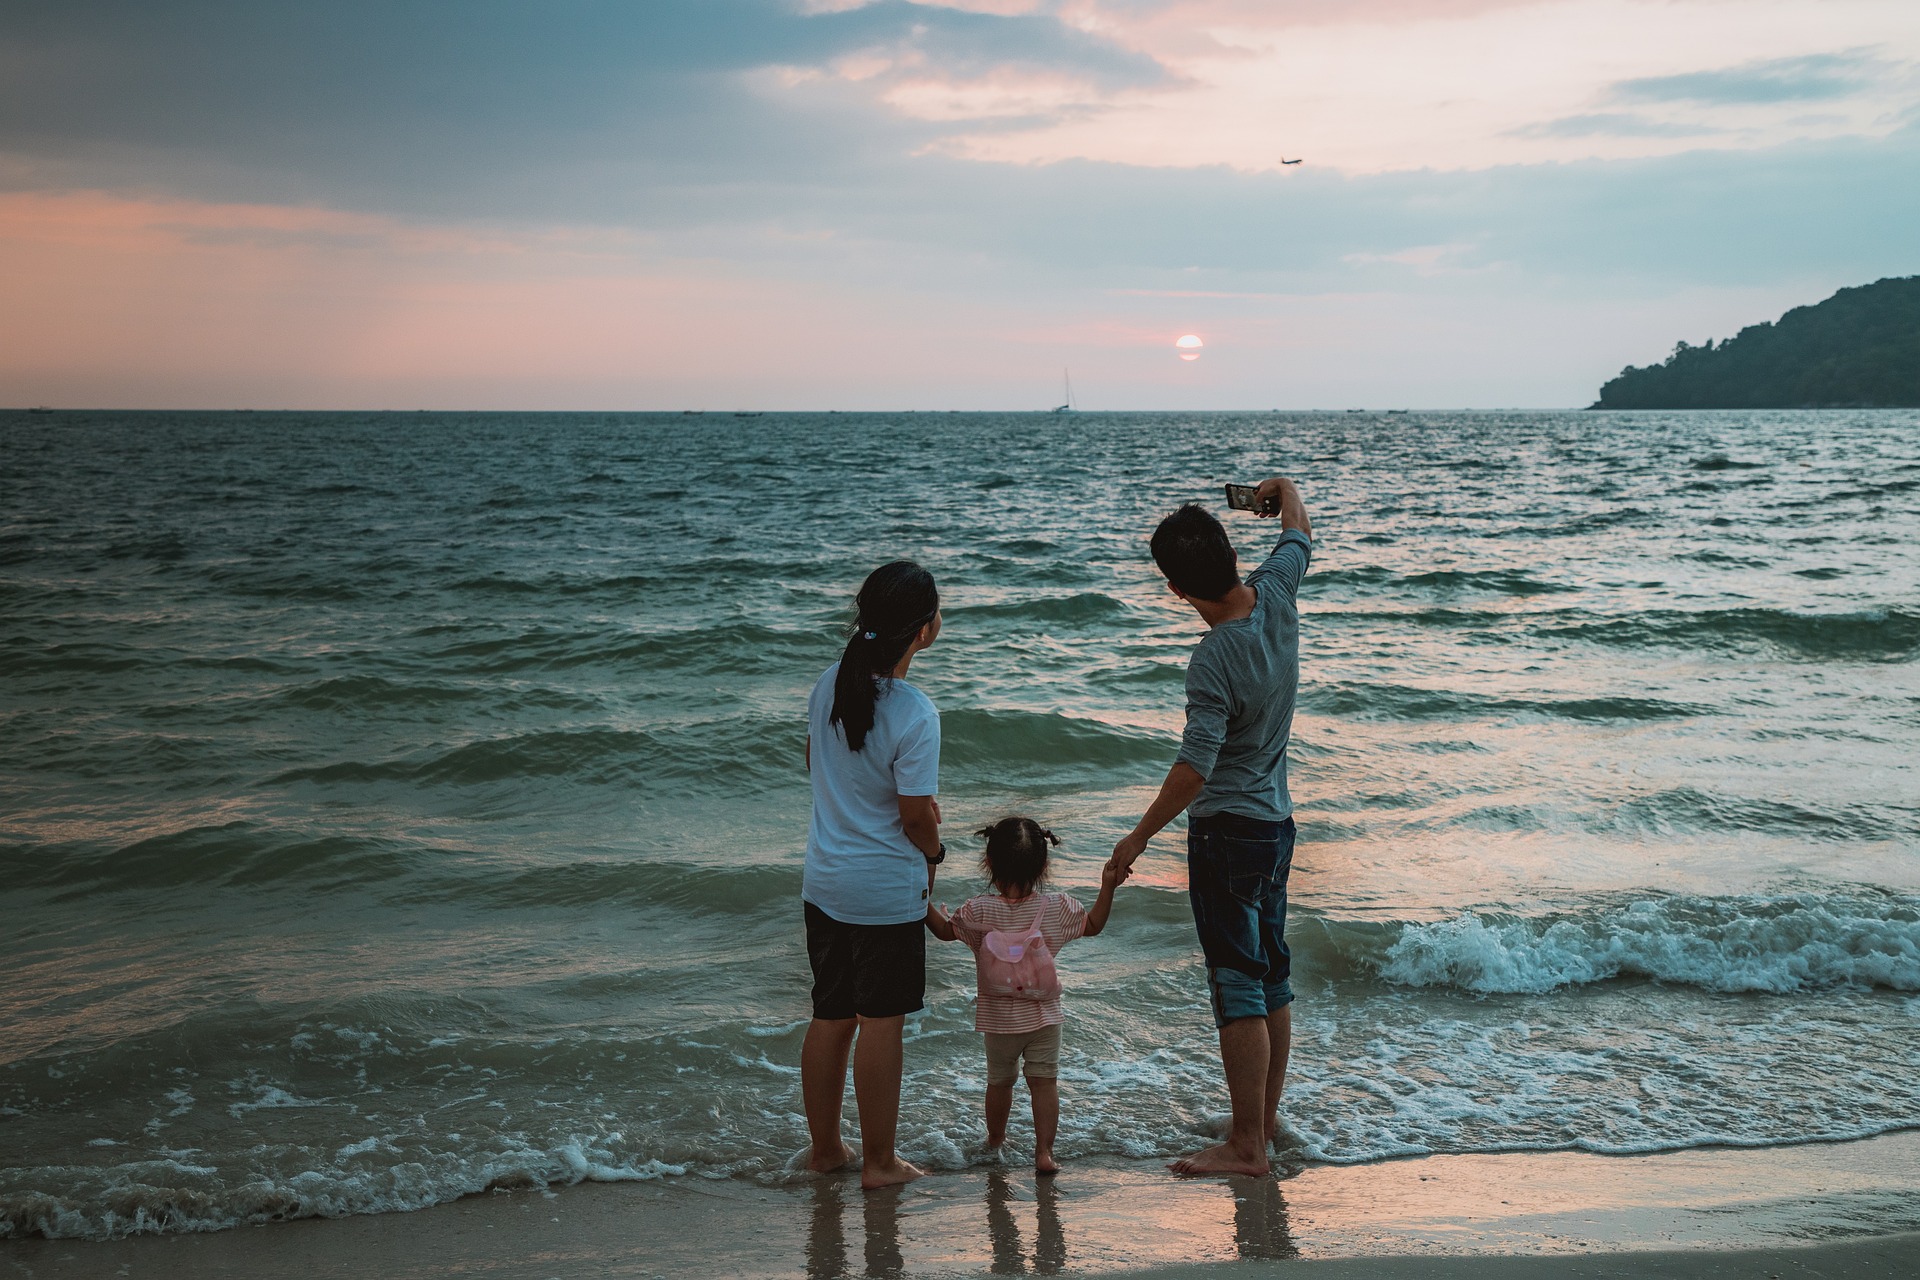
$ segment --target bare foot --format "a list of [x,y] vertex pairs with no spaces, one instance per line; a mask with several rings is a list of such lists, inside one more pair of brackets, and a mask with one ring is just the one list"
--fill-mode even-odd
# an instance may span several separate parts
[[810,1146],[806,1163],[809,1171],[818,1174],[830,1173],[845,1167],[857,1157],[850,1146],[842,1141],[837,1154],[830,1151],[822,1152]]
[[1204,1176],[1226,1174],[1260,1176],[1270,1172],[1270,1163],[1264,1151],[1250,1154],[1226,1144],[1220,1144],[1169,1164],[1169,1170],[1181,1176]]
[[1040,1175],[1051,1175],[1057,1173],[1060,1167],[1049,1148],[1036,1150],[1035,1159],[1035,1172]]
[[1004,1132],[997,1136],[989,1132],[987,1136],[985,1145],[987,1150],[997,1150],[1004,1146],[1007,1137]]
[[862,1189],[868,1191],[903,1184],[924,1176],[924,1172],[913,1165],[896,1157],[888,1164],[863,1167],[861,1179]]

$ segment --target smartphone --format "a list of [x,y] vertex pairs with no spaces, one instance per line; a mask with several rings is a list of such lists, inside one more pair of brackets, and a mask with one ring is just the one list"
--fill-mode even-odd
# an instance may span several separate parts
[[1264,504],[1260,503],[1256,497],[1258,486],[1227,483],[1225,487],[1226,500],[1229,509],[1268,513],[1275,513],[1278,509],[1278,501],[1270,500]]

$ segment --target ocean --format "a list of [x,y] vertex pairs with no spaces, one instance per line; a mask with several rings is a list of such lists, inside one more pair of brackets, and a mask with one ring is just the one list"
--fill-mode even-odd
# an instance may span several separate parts
[[[1300,481],[1318,540],[1301,598],[1303,683],[1292,758],[1299,831],[1289,928],[1298,1001],[1282,1163],[1361,1163],[1420,1153],[1633,1152],[1830,1142],[1920,1127],[1920,422],[1917,412],[589,415],[69,412],[0,416],[0,1233],[92,1238],[425,1207],[489,1188],[662,1178],[787,1182],[805,1138],[796,1067],[808,1006],[799,889],[808,814],[804,694],[838,652],[858,581],[881,561],[911,556],[937,575],[947,626],[911,674],[942,710],[948,862],[935,897],[956,904],[980,885],[968,830],[1009,811],[1033,814],[1062,835],[1054,883],[1085,896],[1173,758],[1196,619],[1170,596],[1145,553],[1163,511],[1278,470]],[[1065,950],[1064,1160],[1158,1161],[1201,1145],[1226,1110],[1175,826],[1145,856],[1103,935]],[[982,1064],[966,949],[932,943],[927,1010],[909,1021],[901,1150],[935,1172],[980,1163]],[[1276,526],[1231,516],[1244,565],[1263,557]]]

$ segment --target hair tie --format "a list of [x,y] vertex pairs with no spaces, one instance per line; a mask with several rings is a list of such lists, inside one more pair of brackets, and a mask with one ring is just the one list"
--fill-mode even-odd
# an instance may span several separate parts
[[870,641],[875,640],[877,637],[874,631],[869,630],[863,633],[863,639]]

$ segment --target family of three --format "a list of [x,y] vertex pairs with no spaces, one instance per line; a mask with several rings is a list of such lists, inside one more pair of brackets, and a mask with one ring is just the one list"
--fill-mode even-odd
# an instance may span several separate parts
[[[976,1028],[985,1034],[987,1141],[1004,1142],[1016,1078],[1025,1074],[1034,1116],[1036,1170],[1053,1173],[1063,1010],[1051,959],[1068,942],[1103,930],[1116,893],[1155,834],[1187,811],[1189,891],[1232,1111],[1226,1140],[1172,1164],[1179,1174],[1266,1173],[1290,1047],[1290,960],[1283,930],[1294,837],[1285,763],[1298,681],[1298,591],[1310,558],[1311,526],[1296,486],[1279,476],[1259,485],[1257,510],[1284,526],[1270,556],[1242,580],[1233,544],[1217,518],[1193,503],[1165,516],[1150,538],[1151,554],[1171,589],[1209,628],[1189,659],[1182,746],[1154,801],[1106,862],[1094,905],[1043,890],[1054,834],[1029,817],[1007,817],[978,832],[992,889],[947,915],[931,894],[946,853],[937,798],[941,724],[932,701],[905,678],[916,656],[937,641],[942,623],[936,586],[927,570],[904,560],[875,569],[859,590],[858,615],[841,659],[822,675],[810,695],[807,755],[813,805],[802,894],[812,977],[812,1015],[802,1049],[802,1090],[810,1137],[807,1166],[823,1174],[860,1161],[863,1188],[874,1189],[922,1176],[896,1152],[905,1017],[924,1007],[926,936],[968,944],[977,958]],[[857,1157],[842,1135],[842,1105],[850,1060],[863,1145]]]

